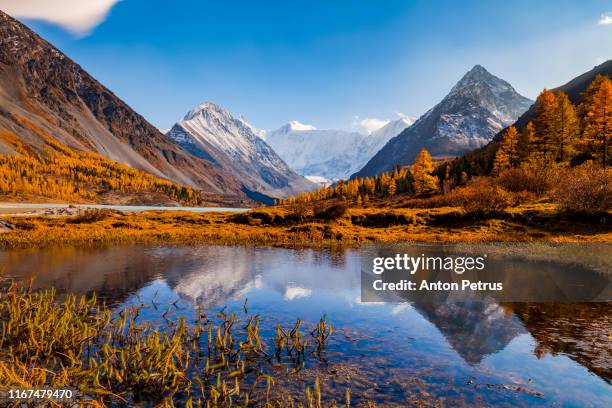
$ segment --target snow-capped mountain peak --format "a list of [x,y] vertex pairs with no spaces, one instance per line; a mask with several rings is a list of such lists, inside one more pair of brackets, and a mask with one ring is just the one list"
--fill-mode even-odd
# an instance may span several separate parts
[[195,106],[184,116],[183,120],[191,120],[200,115],[211,115],[215,114],[227,118],[230,116],[229,113],[214,103],[209,101],[202,103]]
[[166,135],[171,140],[179,144],[191,153],[237,176],[246,189],[276,197],[284,196],[312,189],[314,185],[290,169],[287,165],[260,136],[264,133],[253,126],[242,117],[236,117],[226,110],[211,102],[205,102],[194,107],[186,114],[182,120],[176,123]]
[[460,79],[442,101],[425,113],[411,126],[397,137],[390,140],[355,176],[371,176],[392,169],[394,165],[404,165],[412,163],[417,154],[423,147],[427,148],[434,157],[446,157],[460,155],[485,145],[502,129],[512,123],[534,102],[522,96],[507,82],[493,75],[480,65],[476,65]]
[[294,120],[289,122],[274,132],[280,133],[284,133],[286,134],[292,132],[309,131],[318,130],[315,126],[304,124],[296,120]]

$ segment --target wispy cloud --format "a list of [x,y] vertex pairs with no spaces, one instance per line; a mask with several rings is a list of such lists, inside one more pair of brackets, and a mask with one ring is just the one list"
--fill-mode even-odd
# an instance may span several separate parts
[[298,286],[289,286],[285,289],[284,298],[287,300],[292,300],[301,298],[308,297],[310,296],[312,292],[311,289]]
[[13,17],[31,19],[41,20],[58,25],[77,35],[82,36],[86,35],[106,18],[111,8],[121,0],[17,0],[0,0],[0,8]]
[[604,13],[606,14],[602,14],[601,17],[598,22],[599,25],[612,25],[612,13]]
[[390,122],[386,119],[370,118],[362,118],[356,117],[354,124],[355,125],[370,133],[381,128]]

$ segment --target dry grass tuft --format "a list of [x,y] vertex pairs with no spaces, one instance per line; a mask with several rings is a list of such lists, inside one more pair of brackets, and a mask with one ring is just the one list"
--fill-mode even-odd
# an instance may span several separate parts
[[46,387],[76,389],[78,400],[89,405],[131,405],[141,400],[155,405],[225,407],[241,406],[314,407],[337,405],[335,401],[322,395],[318,377],[312,390],[308,387],[305,393],[290,393],[279,383],[303,382],[299,375],[306,360],[322,361],[325,347],[334,330],[324,317],[309,334],[303,331],[300,320],[288,331],[278,326],[275,338],[265,338],[260,334],[258,316],[239,317],[222,311],[214,317],[198,310],[196,321],[188,324],[184,318],[166,319],[167,324],[154,328],[139,322],[139,312],[150,306],[144,305],[115,313],[96,299],[69,295],[61,302],[54,290],[36,291],[4,281],[0,291],[0,383],[7,387],[41,388]]

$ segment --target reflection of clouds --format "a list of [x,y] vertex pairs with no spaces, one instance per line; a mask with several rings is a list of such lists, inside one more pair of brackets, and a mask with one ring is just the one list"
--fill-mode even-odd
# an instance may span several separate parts
[[357,297],[353,299],[352,303],[356,305],[365,306],[374,306],[385,305],[388,303],[386,302],[376,302],[370,301],[366,302],[362,301],[361,296],[357,296]]
[[253,249],[244,248],[214,247],[202,247],[200,248],[192,248],[186,251],[170,255],[179,259],[172,270],[167,271],[165,278],[178,295],[202,306],[211,307],[221,305],[229,300],[235,300],[244,296],[251,290],[262,287],[262,276],[256,273],[253,267]]
[[287,300],[292,300],[307,297],[311,296],[312,290],[304,287],[296,286],[289,286],[285,289],[284,298]]
[[347,292],[354,293],[359,287],[359,256],[355,253],[263,248],[226,247],[209,246],[194,248],[175,248],[170,252],[163,248],[159,248],[159,255],[165,258],[169,257],[176,260],[164,275],[169,285],[182,297],[206,307],[220,306],[229,301],[247,297],[252,290],[262,288],[271,289],[287,300],[310,297],[316,291],[332,291],[339,296],[346,296]]
[[393,307],[391,314],[395,316],[400,314],[406,310],[410,309],[409,308],[409,304],[407,303],[401,303],[403,304],[399,304]]
[[494,321],[494,320],[506,318],[506,316],[505,311],[503,307],[496,303],[492,303],[488,305],[487,305],[483,312],[483,314],[488,321]]

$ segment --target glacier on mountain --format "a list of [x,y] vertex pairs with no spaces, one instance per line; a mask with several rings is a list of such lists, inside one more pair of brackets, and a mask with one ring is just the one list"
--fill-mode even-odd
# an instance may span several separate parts
[[358,170],[386,144],[392,137],[396,136],[413,123],[414,119],[407,117],[402,117],[397,120],[389,122],[384,126],[368,134],[354,131],[331,129],[321,129],[295,121],[290,122],[276,130],[267,132],[263,136],[267,142],[288,165],[300,174],[304,175],[311,180],[316,180],[320,183],[325,183],[324,179],[328,181],[336,181],[340,179],[345,179]]

